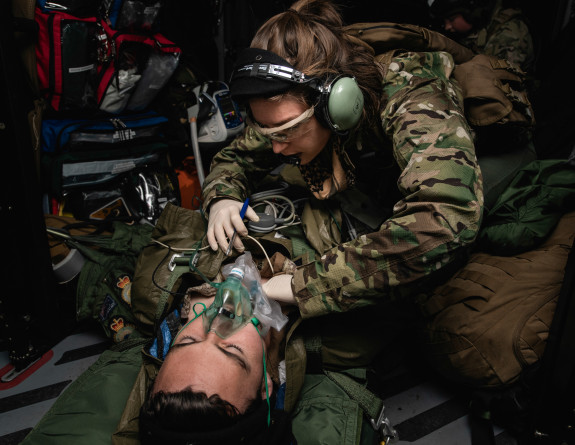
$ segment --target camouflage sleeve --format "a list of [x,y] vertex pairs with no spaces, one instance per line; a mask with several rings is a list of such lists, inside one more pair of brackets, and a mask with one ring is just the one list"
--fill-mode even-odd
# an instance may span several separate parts
[[385,221],[377,232],[365,235],[328,251],[318,260],[299,267],[294,276],[293,285],[301,315],[306,318],[347,310],[372,304],[383,298],[391,299],[400,285],[408,285],[432,274],[460,257],[461,251],[471,244],[477,235],[482,213],[482,192],[481,177],[469,128],[462,112],[460,90],[448,80],[454,66],[452,58],[446,52],[429,53],[408,53],[394,59],[389,66],[384,87],[388,101],[381,115],[383,129],[393,141],[395,157],[402,171],[398,181],[398,186],[404,198],[395,204],[392,217]]
[[210,172],[204,182],[202,193],[203,208],[206,213],[209,206],[214,199],[225,198],[235,199],[241,201],[251,194],[255,184],[274,168],[278,166],[280,162],[272,153],[271,142],[250,128],[246,128],[242,134],[232,141],[230,145],[215,155],[211,163]]
[[505,59],[527,71],[532,68],[534,57],[534,51],[532,37],[526,24],[519,18],[514,18],[500,25],[488,39],[483,50],[483,54],[494,56]]

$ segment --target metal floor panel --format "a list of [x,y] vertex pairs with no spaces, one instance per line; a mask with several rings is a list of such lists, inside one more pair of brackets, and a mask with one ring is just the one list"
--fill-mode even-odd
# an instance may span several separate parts
[[[0,385],[0,445],[18,445],[27,434],[50,408],[58,397],[72,381],[77,378],[97,360],[99,356],[110,344],[106,337],[98,331],[94,330],[71,335],[65,338],[51,350],[53,354],[50,360],[17,385],[3,390]],[[8,351],[0,351],[0,370],[9,364]]]
[[[68,336],[53,348],[53,356],[48,362],[17,386],[0,391],[0,445],[18,445],[28,433],[51,407],[57,398],[67,386],[93,364],[109,343],[103,334],[96,330]],[[390,388],[389,397],[385,398],[386,414],[401,435],[397,445],[471,445],[471,437],[467,414],[468,410],[464,400],[460,400],[456,394],[434,382],[424,381],[417,377],[403,380],[401,387]],[[496,445],[516,445],[515,440],[500,430],[496,430]],[[7,351],[0,353],[0,369],[9,364]]]

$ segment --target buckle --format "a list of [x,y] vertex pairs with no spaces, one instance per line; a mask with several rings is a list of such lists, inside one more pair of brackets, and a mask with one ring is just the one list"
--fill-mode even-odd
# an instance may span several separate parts
[[386,445],[396,443],[399,439],[398,433],[393,427],[388,419],[385,414],[385,406],[383,403],[377,420],[373,419],[370,419],[370,422],[373,428],[379,433],[381,441],[381,445]]

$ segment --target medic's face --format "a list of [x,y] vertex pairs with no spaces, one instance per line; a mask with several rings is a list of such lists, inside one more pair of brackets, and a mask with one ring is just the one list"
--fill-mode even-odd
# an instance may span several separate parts
[[[330,139],[331,131],[320,124],[313,114],[309,119],[304,119],[293,128],[282,133],[288,136],[285,141],[281,142],[272,138],[272,145],[274,153],[286,156],[297,156],[303,166],[307,164],[318,155]],[[254,121],[262,128],[273,128],[280,127],[306,112],[309,107],[292,97],[286,96],[279,101],[268,100],[263,98],[254,98],[249,101],[250,110]]]
[[[263,340],[251,322],[224,340],[214,332],[205,333],[202,317],[198,317],[180,332],[170,350],[159,372],[152,391],[177,392],[189,387],[193,390],[205,392],[209,396],[216,394],[236,407],[241,414],[245,411],[255,394],[261,394],[262,399],[266,399],[265,386],[263,379]],[[208,307],[214,299],[199,298],[192,301],[192,305],[199,300]],[[271,380],[268,375],[268,384],[271,392]]]

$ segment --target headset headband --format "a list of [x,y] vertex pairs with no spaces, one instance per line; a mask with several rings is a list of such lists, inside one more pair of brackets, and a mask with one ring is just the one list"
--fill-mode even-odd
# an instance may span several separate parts
[[283,79],[291,82],[300,83],[307,83],[315,79],[313,78],[309,78],[305,76],[305,74],[293,68],[287,66],[268,63],[259,63],[255,63],[246,65],[236,70],[236,73],[249,72],[249,76],[256,77],[270,78],[270,77]]

